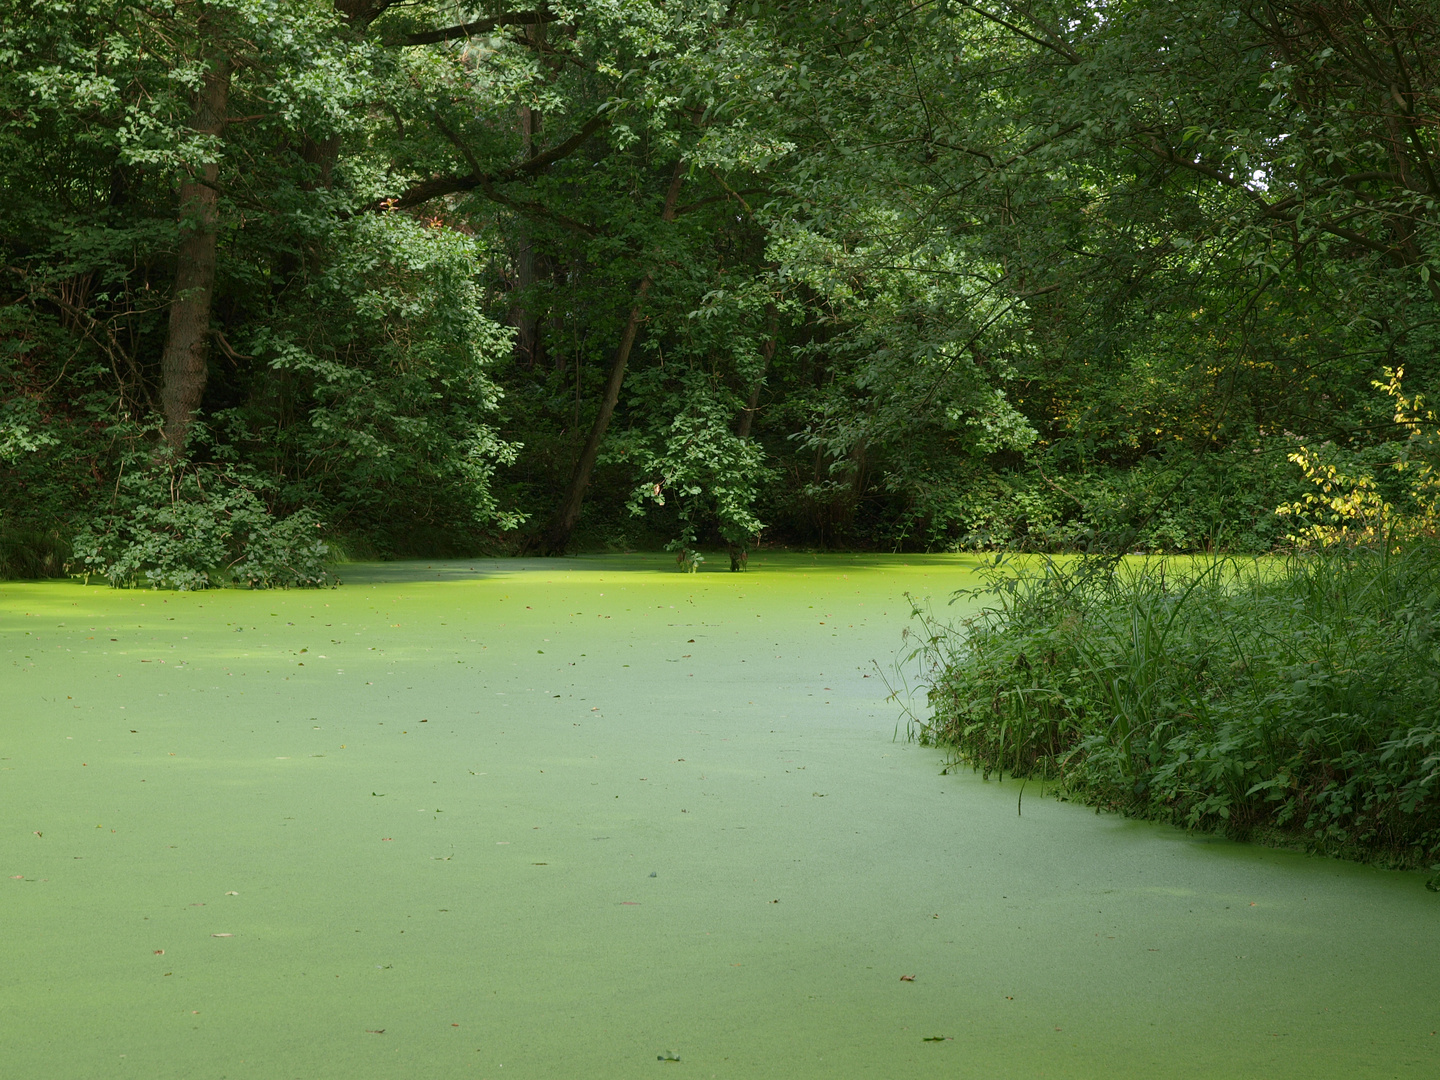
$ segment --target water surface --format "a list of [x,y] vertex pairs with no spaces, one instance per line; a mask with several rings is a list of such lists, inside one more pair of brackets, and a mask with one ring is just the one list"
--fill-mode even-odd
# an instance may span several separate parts
[[0,1045],[6,1077],[625,1078],[667,1071],[700,1077],[1428,1077],[1440,1074],[1440,898],[1423,890],[1421,877],[1238,845],[1104,816],[1038,796],[966,774],[942,776],[938,752],[906,743],[869,661],[893,655],[908,613],[904,590],[941,599],[975,581],[966,558],[756,556],[748,573],[677,574],[666,556],[352,565],[339,590],[173,594],[54,583],[0,583]]

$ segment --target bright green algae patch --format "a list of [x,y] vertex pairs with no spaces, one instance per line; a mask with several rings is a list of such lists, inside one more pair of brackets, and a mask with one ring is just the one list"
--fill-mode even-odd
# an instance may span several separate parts
[[631,1077],[669,1068],[704,1077],[1428,1077],[1440,1066],[1440,905],[1417,876],[1204,839],[1044,800],[1032,784],[1017,817],[1017,787],[940,774],[937,753],[895,739],[895,712],[868,661],[893,655],[909,611],[903,590],[939,598],[974,582],[968,561],[951,557],[756,557],[748,574],[676,574],[664,556],[350,567],[338,591],[172,594],[58,584],[0,584],[0,1043],[6,1075],[37,1077]]

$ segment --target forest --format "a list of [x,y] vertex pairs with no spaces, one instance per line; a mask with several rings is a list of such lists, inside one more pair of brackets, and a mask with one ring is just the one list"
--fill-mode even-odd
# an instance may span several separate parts
[[95,574],[122,585],[305,584],[334,558],[671,548],[684,566],[720,550],[738,567],[755,544],[851,550],[1275,551],[1323,529],[1362,534],[1434,518],[1437,255],[1439,12],[1415,0],[1257,0],[716,2],[607,0],[516,7],[374,0],[5,0],[0,32],[0,276],[0,570],[11,576]]

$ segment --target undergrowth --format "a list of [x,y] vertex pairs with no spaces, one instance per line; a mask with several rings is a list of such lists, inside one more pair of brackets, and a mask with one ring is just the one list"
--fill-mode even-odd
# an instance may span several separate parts
[[81,578],[102,577],[115,587],[140,586],[191,591],[234,584],[256,588],[329,585],[335,583],[325,564],[329,546],[318,537],[321,523],[315,513],[303,508],[283,517],[274,515],[260,498],[268,486],[261,478],[231,466],[162,464],[122,476],[111,508],[87,520],[72,542],[71,574]]
[[969,594],[985,601],[983,609],[955,628],[917,604],[912,661],[920,662],[929,716],[912,716],[912,734],[986,774],[1053,780],[1060,796],[1136,816],[1399,867],[1440,863],[1440,547],[1431,541],[1399,552],[1351,547],[1256,560],[1049,560],[1018,569],[996,563],[986,586]]

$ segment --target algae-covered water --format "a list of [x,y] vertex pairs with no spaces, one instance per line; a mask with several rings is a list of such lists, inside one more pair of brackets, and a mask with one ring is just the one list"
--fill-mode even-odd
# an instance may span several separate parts
[[755,557],[747,574],[678,574],[664,556],[352,566],[339,590],[174,594],[55,583],[0,583],[0,1075],[21,1078],[628,1078],[653,1074],[704,1077],[1430,1077],[1440,1073],[1440,900],[1416,876],[1248,847],[1107,817],[1025,792],[968,774],[942,776],[939,753],[907,743],[869,661],[893,656],[909,611],[904,590],[940,599],[973,582],[970,562],[953,557]]

